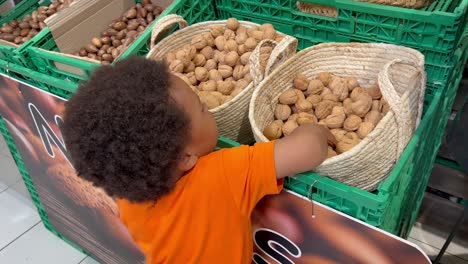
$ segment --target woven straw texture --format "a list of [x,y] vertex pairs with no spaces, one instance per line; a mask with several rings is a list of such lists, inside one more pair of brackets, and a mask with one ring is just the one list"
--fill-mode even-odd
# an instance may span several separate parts
[[432,0],[357,0],[355,1],[373,3],[385,5],[402,7],[407,8],[412,8],[417,9],[422,8],[432,3]]
[[[228,102],[220,106],[210,110],[214,117],[218,125],[219,135],[241,143],[247,144],[253,142],[254,140],[248,117],[248,113],[249,103],[254,89],[263,79],[265,75],[269,73],[276,67],[285,61],[295,53],[297,46],[297,39],[287,36],[280,43],[270,40],[263,40],[252,53],[250,60],[251,75],[253,80],[240,94]],[[152,47],[146,58],[157,60],[163,59],[167,53],[183,48],[185,45],[190,44],[193,38],[209,31],[213,25],[225,25],[227,21],[210,21],[199,23],[189,26],[182,17],[175,15],[168,15],[160,20],[154,27],[151,42]],[[260,46],[272,46],[273,50],[264,71],[260,69]],[[177,24],[179,24],[179,30],[158,42],[164,32],[174,27]],[[239,21],[240,24],[248,28],[258,26],[258,24],[243,21]]]
[[328,159],[315,170],[319,173],[349,185],[368,190],[374,190],[377,186],[389,173],[401,154],[419,124],[422,112],[426,78],[424,71],[424,58],[422,54],[413,49],[387,44],[339,43],[327,43],[314,46],[298,53],[280,66],[259,84],[252,97],[250,105],[249,117],[256,142],[265,142],[269,140],[261,133],[265,127],[274,120],[273,110],[276,106],[279,95],[285,90],[292,88],[292,80],[298,73],[303,73],[310,79],[314,78],[321,72],[329,72],[341,77],[356,77],[361,87],[367,88],[377,80],[383,96],[390,106],[390,110],[382,119],[373,131],[356,146],[349,151]]

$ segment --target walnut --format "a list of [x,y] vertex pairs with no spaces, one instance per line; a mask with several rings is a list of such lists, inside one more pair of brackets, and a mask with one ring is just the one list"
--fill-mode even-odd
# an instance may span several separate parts
[[294,88],[298,89],[299,90],[304,91],[308,89],[309,81],[307,77],[303,74],[297,74],[293,81]]
[[215,70],[210,70],[209,73],[209,79],[211,80],[218,81],[222,81],[223,79],[223,78],[220,72],[219,71],[214,69]]
[[251,57],[252,52],[247,52],[243,54],[242,55],[240,58],[240,60],[241,64],[246,65],[249,63],[250,55]]
[[382,110],[382,105],[380,101],[381,100],[373,100],[372,105],[371,111],[372,109],[372,111],[376,111],[381,112]]
[[275,118],[279,120],[283,120],[283,121],[288,119],[291,114],[291,109],[288,105],[278,104],[275,108],[274,114]]
[[321,81],[322,82],[324,86],[328,86],[332,78],[332,74],[328,72],[321,72],[317,77],[317,79]]
[[254,38],[250,37],[248,38],[247,39],[244,44],[245,48],[245,49],[247,52],[252,51],[255,49],[258,43],[257,42]]
[[373,123],[369,122],[362,122],[357,131],[357,135],[362,139],[366,137],[374,128],[375,127]]
[[240,79],[242,80],[238,80],[236,83],[235,88],[238,88],[242,90],[250,84],[244,79]]
[[227,40],[235,40],[235,36],[236,36],[235,32],[229,29],[226,29],[224,33],[224,38]]
[[199,89],[203,91],[216,91],[217,89],[216,81],[210,80],[209,80],[205,82],[201,82],[199,85]]
[[219,36],[222,36],[224,33],[224,26],[220,25],[216,25],[212,27],[211,26],[210,32],[213,37],[216,38]]
[[354,88],[355,88],[359,86],[359,84],[356,78],[352,77],[348,77],[347,79],[346,77],[346,81],[347,87],[350,93]]
[[218,66],[216,62],[212,59],[208,60],[207,60],[204,66],[208,71],[215,70],[216,70]]
[[241,33],[237,33],[235,40],[236,41],[238,45],[244,44],[246,41],[248,37],[248,35],[244,32],[239,32]]
[[203,82],[207,81],[209,78],[209,74],[207,70],[203,67],[199,67],[195,68],[195,76],[198,81]]
[[184,49],[187,55],[188,59],[193,60],[193,59],[197,53],[197,50],[195,46],[191,45],[187,45]]
[[339,99],[337,95],[333,94],[325,94],[322,98],[323,101],[328,100],[328,101],[339,102]]
[[336,148],[337,152],[340,153],[340,154],[350,150],[351,149],[358,144],[359,144],[360,141],[358,137],[355,133],[348,133],[337,143]]
[[233,89],[234,89],[234,85],[232,81],[218,81],[217,84],[217,90],[224,95],[230,95]]
[[196,54],[193,59],[192,61],[196,67],[204,66],[206,63],[206,59],[204,55],[200,54]]
[[299,113],[297,118],[296,120],[299,126],[305,124],[316,124],[318,121],[316,117],[312,114],[306,113]]
[[344,114],[338,113],[333,113],[331,114],[325,118],[325,122],[330,129],[337,128],[341,128],[346,117]]
[[214,37],[209,33],[205,33],[202,35],[203,37],[206,41],[206,45],[210,47],[213,47],[214,45]]
[[337,77],[333,78],[329,85],[329,87],[332,91],[333,94],[337,96],[339,101],[341,101],[345,100],[348,96],[349,92],[348,88],[346,84],[341,78]]
[[215,58],[214,57],[214,51],[212,47],[207,46],[203,48],[200,52],[200,54],[202,54],[207,60]]
[[189,81],[189,84],[195,86],[198,82],[198,81],[194,72],[192,72],[185,74],[185,75]]
[[265,70],[266,67],[272,51],[272,47],[268,46],[264,47],[261,47],[260,50],[260,66],[263,72],[264,69]]
[[218,70],[222,77],[224,78],[228,78],[232,76],[233,72],[233,70],[231,66],[227,65],[222,65],[218,67]]
[[234,51],[230,51],[225,55],[224,62],[228,65],[232,67],[234,67],[237,63],[239,59],[239,55]]
[[293,89],[296,93],[298,97],[298,101],[300,99],[306,99],[305,96],[302,91],[301,91],[297,89]]
[[240,94],[243,90],[242,88],[237,88],[235,84],[235,87],[233,91],[232,91],[230,95],[233,97],[235,97]]
[[218,36],[217,38],[216,36],[214,43],[217,49],[217,50],[222,51],[224,51],[224,47],[225,47],[226,40],[224,36]]
[[302,112],[308,112],[313,109],[312,103],[311,103],[304,98],[299,98],[295,105],[299,113]]
[[291,115],[288,119],[288,121],[291,120],[297,122],[297,120],[299,116],[299,114],[295,113]]
[[184,72],[186,73],[190,73],[194,71],[196,67],[196,65],[191,61],[190,60],[189,64],[184,67]]
[[180,60],[176,60],[178,59],[174,60],[173,60],[169,67],[169,69],[173,72],[182,73],[184,68],[183,62]]
[[323,93],[324,87],[323,83],[319,80],[315,79],[316,80],[310,80],[307,88],[306,95],[319,94]]
[[314,110],[316,106],[316,105],[322,101],[322,99],[320,95],[316,95],[315,94],[308,96],[306,99],[310,102],[312,103]]
[[347,116],[351,115],[353,113],[352,108],[352,106],[351,106],[353,102],[352,99],[348,98],[347,98],[343,101],[343,105],[345,113]]
[[332,110],[332,114],[334,114],[345,115],[345,111],[343,106],[334,106]]
[[294,104],[298,101],[298,97],[294,89],[289,89],[285,91],[279,96],[279,101],[281,104],[290,105]]
[[280,138],[282,136],[282,132],[283,122],[280,123],[275,121],[276,122],[273,122],[264,128],[263,133],[267,139],[271,140],[275,140]]
[[359,116],[352,114],[345,120],[343,126],[345,130],[350,132],[352,131],[356,131],[359,127],[362,122],[362,120]]
[[282,126],[282,131],[285,136],[289,136],[298,126],[299,125],[295,122],[297,121],[289,120],[284,124],[283,128]]
[[342,129],[330,129],[330,131],[336,139],[338,141],[339,141],[346,135],[347,131]]
[[317,118],[321,120],[326,118],[327,116],[331,114],[333,108],[333,104],[330,103],[330,101],[323,101],[319,103],[318,103],[315,109],[315,114]]
[[193,38],[190,44],[198,50],[200,50],[207,46],[207,42],[205,38],[202,36],[198,36],[194,38]]
[[225,46],[225,50],[228,51],[233,51],[237,53],[238,49],[237,41],[229,39],[231,40],[227,40]]
[[170,51],[167,55],[166,53],[165,60],[170,66],[170,63],[172,63],[172,61],[176,60],[176,58],[175,53],[171,52]]
[[237,30],[239,25],[239,21],[235,18],[229,18],[226,23],[227,28],[233,31],[236,31]]
[[335,157],[333,156],[337,156],[337,154],[333,149],[332,147],[328,146],[327,153],[327,159],[330,158]]
[[362,94],[367,94],[367,92],[361,87],[356,87],[351,93],[350,98],[354,101],[356,101],[357,97]]
[[373,84],[367,89],[367,93],[375,100],[379,100],[382,96],[379,86],[377,84]]
[[373,110],[366,114],[366,115],[364,119],[365,122],[369,122],[373,124],[375,126],[377,126],[378,122],[381,120],[382,116],[381,112]]
[[372,106],[372,99],[369,95],[365,94],[362,94],[358,95],[355,101],[351,105],[352,110],[354,114],[358,115],[359,117],[363,117],[368,113]]
[[320,92],[320,96],[322,96],[322,97],[328,94],[332,94],[332,93],[331,89],[325,87],[321,93]]
[[209,92],[205,92],[201,91],[199,95],[201,102],[205,104],[209,108],[207,109],[212,109],[218,107],[220,104],[220,102],[218,98],[214,95]]

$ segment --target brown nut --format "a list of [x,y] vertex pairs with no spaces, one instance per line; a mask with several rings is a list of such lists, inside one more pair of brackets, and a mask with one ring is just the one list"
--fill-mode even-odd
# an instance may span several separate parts
[[102,44],[103,45],[107,45],[111,44],[111,38],[109,37],[102,37],[100,40]]
[[242,90],[249,85],[249,81],[248,83],[245,79],[240,79],[242,80],[238,80],[235,85],[236,90],[237,89],[241,89]]
[[94,45],[97,48],[101,48],[103,44],[102,40],[98,38],[94,37],[96,38],[92,38],[91,42],[93,46]]
[[[368,113],[372,106],[372,98],[367,94],[361,94],[359,95],[358,95],[355,101],[351,105],[352,110],[354,114],[358,115],[359,117],[363,117]],[[355,91],[357,89],[356,87]]]
[[299,74],[294,78],[293,83],[294,88],[299,89],[297,90],[305,91],[308,89],[309,81],[307,77],[303,74]]
[[110,62],[112,62],[114,58],[113,59],[112,55],[108,54],[102,54],[101,57],[102,55],[102,60]]
[[207,42],[206,39],[202,36],[198,36],[194,38],[193,38],[191,42],[191,45],[195,47],[198,50],[200,50],[207,46]]
[[115,37],[117,40],[123,40],[126,36],[126,31],[124,30],[122,30],[118,32]]
[[350,92],[355,88],[359,86],[359,84],[356,78],[352,77],[348,77],[347,79],[346,77],[346,82],[349,92]]
[[237,42],[234,40],[230,40],[232,39],[228,40],[227,40],[225,44],[224,50],[229,51],[237,52],[236,53],[237,55],[238,47]]
[[264,128],[263,133],[265,137],[269,140],[274,140],[279,139],[282,135],[282,129],[283,125],[284,125],[282,121],[276,120]]
[[292,120],[288,120],[284,125],[283,124],[282,131],[285,136],[288,136],[293,133],[293,132],[298,126],[297,122]]
[[318,103],[315,109],[315,114],[317,118],[321,120],[326,118],[329,114],[330,115],[334,106],[330,101],[323,101],[319,103]]
[[225,30],[223,35],[226,41],[229,40],[235,40],[235,36],[236,36],[234,31],[230,30],[231,29],[227,29]]
[[328,127],[328,128],[333,129],[340,128],[342,127],[346,117],[347,116],[343,113],[333,113],[331,114],[325,118],[325,122]]
[[235,40],[238,45],[240,45],[245,43],[248,37],[248,36],[245,32],[241,32],[236,35]]
[[207,70],[203,67],[196,67],[195,70],[195,76],[198,81],[203,82],[207,81],[209,78],[209,74]]
[[206,45],[209,47],[214,47],[214,40],[213,36],[209,33],[205,33],[203,34],[202,35],[202,36],[205,40],[206,41]]
[[382,110],[382,106],[383,106],[380,101],[381,100],[373,100],[372,105],[371,111],[372,109],[372,111],[376,111],[381,112]]
[[211,80],[218,81],[222,81],[223,79],[223,78],[219,71],[217,70],[210,70],[209,73],[209,79]]
[[22,29],[28,29],[30,28],[30,24],[27,22],[24,21],[19,23],[19,28]]
[[233,70],[231,66],[227,65],[220,65],[218,68],[219,73],[220,73],[223,78],[228,78],[232,76],[233,72]]
[[229,18],[226,23],[227,28],[233,31],[236,31],[237,30],[239,25],[239,21],[235,18]]
[[235,51],[231,51],[226,54],[224,58],[224,62],[228,65],[232,67],[234,67],[237,63],[239,59],[239,55]]
[[382,115],[380,111],[373,110],[366,114],[366,115],[364,119],[365,122],[369,122],[373,124],[375,127],[378,124],[382,117]]
[[186,73],[185,76],[187,77],[188,81],[189,84],[194,86],[197,85],[198,81],[194,72],[188,72],[190,73]]
[[279,120],[283,120],[283,121],[288,119],[291,114],[291,109],[288,105],[278,104],[277,105],[275,108],[274,113],[275,118]]
[[276,37],[276,30],[273,28],[268,28],[263,31],[263,39],[269,39],[274,40]]
[[366,94],[366,91],[361,87],[356,87],[356,89],[355,87],[351,93],[350,98],[354,101],[356,101],[358,96],[362,94]]
[[116,48],[118,48],[121,44],[122,46],[122,42],[120,40],[116,39],[115,38],[112,42],[112,46]]
[[2,32],[5,33],[12,33],[13,31],[13,27],[8,24],[4,24],[1,29]]
[[31,29],[22,29],[20,32],[20,36],[23,37],[25,37],[29,34],[30,30]]
[[321,72],[317,77],[317,79],[321,81],[324,86],[328,86],[329,84],[332,79],[332,74],[328,72]]
[[338,155],[333,149],[332,147],[328,146],[327,153],[327,159],[331,158]]
[[320,80],[316,79],[312,80],[310,80],[308,84],[307,91],[305,92],[307,96],[308,95],[316,94],[320,94],[323,92],[324,88],[323,84]]
[[352,99],[348,98],[347,98],[343,101],[343,105],[345,112],[345,114],[348,116],[352,114],[353,113],[352,108],[352,103],[353,103]]
[[311,111],[313,107],[311,103],[308,100],[301,98],[299,99],[298,99],[295,105],[298,112],[299,113],[303,112],[307,112]]
[[294,89],[289,89],[285,91],[279,96],[279,101],[281,104],[290,105],[294,104],[298,101],[298,97]]
[[216,38],[223,35],[224,33],[224,27],[221,25],[214,25],[216,26],[211,27],[210,32],[213,37]]
[[243,54],[240,58],[240,60],[241,64],[245,65],[249,64],[249,60],[252,53],[253,52],[247,52]]
[[216,70],[218,66],[216,62],[212,59],[208,60],[207,60],[204,66],[208,71],[212,70]]
[[256,47],[258,43],[257,42],[254,38],[251,37],[247,38],[247,39],[244,44],[245,50],[246,52],[253,51]]
[[220,100],[214,95],[209,92],[205,92],[201,91],[199,95],[200,99],[208,108],[208,109],[212,109],[218,107],[220,104]]
[[341,141],[341,140],[347,133],[347,131],[342,129],[330,129],[330,131],[333,135],[337,141]]
[[208,81],[200,83],[199,88],[200,90],[205,91],[216,91],[217,89],[217,85],[216,81],[210,80],[208,80]]
[[347,85],[341,78],[337,77],[333,78],[332,79],[328,86],[332,91],[333,94],[337,96],[339,101],[343,101],[344,100],[348,97],[349,91]]
[[113,29],[117,30],[115,31],[120,31],[127,28],[127,24],[125,22],[119,21],[117,22],[113,25]]
[[222,51],[224,51],[225,46],[226,42],[226,38],[225,40],[224,36],[219,36],[215,38],[214,43],[217,49],[217,50]]
[[224,95],[230,95],[234,88],[234,85],[232,81],[218,81],[217,84],[217,90]]
[[326,94],[322,96],[322,100],[324,101],[326,100],[334,102],[338,102],[339,100],[338,96],[334,94]]
[[205,58],[209,60],[209,59],[213,59],[214,57],[214,51],[212,47],[208,46],[204,47],[200,52],[200,54],[202,54]]
[[299,126],[306,124],[316,124],[318,121],[315,115],[307,113],[299,113],[297,118],[296,121],[297,122]]
[[374,128],[375,127],[373,123],[369,122],[362,122],[357,131],[357,135],[362,139],[366,137]]
[[233,71],[232,75],[233,79],[237,81],[238,80],[243,79],[244,75],[244,66],[242,65],[236,65]]
[[179,60],[175,60],[170,64],[169,68],[172,72],[176,72],[181,73],[183,72],[184,68],[183,62]]
[[82,48],[81,48],[79,52],[79,55],[83,57],[87,56],[88,51],[87,53],[86,49]]
[[85,46],[86,51],[90,53],[95,53],[99,50],[94,46],[95,45],[89,44]]
[[356,131],[359,127],[362,122],[362,120],[359,116],[352,114],[345,120],[343,126],[345,130],[350,132],[352,131]]
[[204,55],[200,54],[196,54],[193,59],[192,61],[194,64],[194,65],[198,67],[203,66],[206,64],[206,59]]
[[315,94],[308,96],[306,99],[310,102],[311,102],[315,110],[316,105],[322,101],[322,99],[320,95],[313,95]]
[[192,62],[191,61],[185,66],[184,64],[184,72],[187,73],[194,72],[196,67],[196,65]]
[[370,95],[373,100],[379,100],[382,96],[379,86],[377,84],[373,84],[367,89],[367,93]]
[[125,18],[126,16],[128,19],[132,19],[136,17],[137,15],[137,10],[133,8],[129,9],[125,14]]
[[360,141],[358,137],[355,133],[347,133],[342,139],[342,140],[337,142],[336,149],[339,154],[340,152],[340,154],[350,150],[355,146],[359,144]]

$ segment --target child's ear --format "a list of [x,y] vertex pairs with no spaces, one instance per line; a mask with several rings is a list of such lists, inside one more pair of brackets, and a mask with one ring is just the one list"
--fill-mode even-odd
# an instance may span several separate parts
[[198,156],[191,154],[187,154],[187,152],[179,163],[178,168],[179,166],[179,170],[184,171],[188,171],[194,167],[198,160]]

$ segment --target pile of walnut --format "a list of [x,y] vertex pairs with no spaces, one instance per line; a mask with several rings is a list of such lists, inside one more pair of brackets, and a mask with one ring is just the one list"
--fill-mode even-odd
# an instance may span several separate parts
[[34,37],[42,29],[47,26],[45,25],[44,20],[49,17],[63,9],[69,6],[72,1],[68,0],[62,0],[51,3],[49,6],[41,6],[35,11],[30,14],[26,15],[21,19],[12,20],[8,23],[3,24],[0,29],[1,33],[0,35],[0,39],[20,45]]
[[102,32],[100,38],[96,37],[91,40],[91,43],[82,48],[73,55],[94,59],[102,62],[102,64],[111,64],[124,50],[130,46],[133,42],[164,10],[162,7],[152,4],[151,0],[144,0],[128,10],[119,18],[113,21],[106,30]]
[[[260,42],[265,39],[270,39],[279,42],[285,35],[278,35],[272,24],[264,24],[260,26],[251,28],[247,28],[240,24],[236,18],[231,18],[227,21],[226,26],[220,25],[213,26],[210,31],[192,39],[191,43],[181,49],[169,53],[165,56],[165,60],[171,70],[191,86],[193,90],[197,92],[202,102],[206,104],[209,109],[215,108],[231,100],[248,86],[252,80],[250,73],[250,68],[249,59],[252,52]],[[272,51],[272,47],[269,46],[260,48],[260,66],[265,68],[269,57]]]
[[271,141],[291,134],[298,126],[309,123],[317,123],[326,126],[336,138],[338,142],[335,147],[329,146],[328,151],[328,158],[332,157],[347,151],[355,146],[373,130],[381,119],[389,110],[389,106],[382,97],[378,84],[373,84],[367,89],[361,88],[355,77],[341,78],[326,72],[322,72],[315,79],[309,80],[305,75],[300,74],[295,77],[293,83],[294,88],[286,90],[279,96],[278,103],[274,111],[275,120],[264,129],[263,133]]

